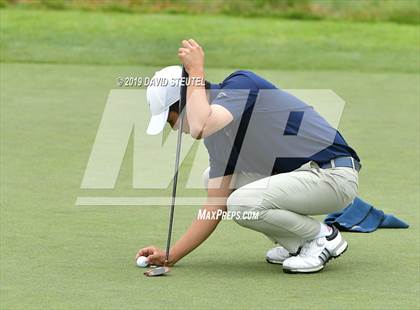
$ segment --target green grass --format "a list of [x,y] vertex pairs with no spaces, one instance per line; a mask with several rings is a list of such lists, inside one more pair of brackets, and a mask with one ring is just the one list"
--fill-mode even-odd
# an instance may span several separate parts
[[[191,29],[198,16],[181,18],[190,28],[183,30],[173,28],[173,34],[164,32],[163,20],[173,21],[181,17],[158,15],[144,17],[162,28],[147,27],[139,30],[143,45],[133,38],[138,33],[128,27],[122,39],[113,33],[112,26],[125,20],[129,23],[138,18],[119,14],[106,14],[2,11],[2,62],[0,66],[0,173],[0,234],[1,240],[0,263],[0,309],[7,309],[255,309],[415,309],[419,307],[419,175],[419,76],[414,47],[409,45],[406,36],[415,38],[416,28],[385,24],[366,26],[335,23],[275,22],[276,27],[287,27],[284,36],[297,44],[291,52],[301,51],[299,63],[289,67],[279,62],[268,69],[274,49],[265,49],[270,43],[260,37],[263,27],[274,22],[261,19],[252,24],[246,20],[222,17],[204,17],[203,21],[219,23],[232,39],[228,25],[238,23],[248,24],[249,36],[236,29],[244,45],[247,37],[267,42],[237,53],[228,49],[229,58],[223,58],[210,31]],[[75,199],[80,196],[142,195],[143,191],[131,189],[132,147],[128,151],[115,190],[81,190],[80,185],[109,91],[114,87],[117,76],[148,76],[159,67],[135,65],[143,59],[116,61],[120,55],[143,55],[152,64],[159,54],[168,56],[168,63],[175,63],[176,42],[190,31],[202,34],[201,41],[213,44],[208,54],[208,62],[214,67],[207,70],[208,79],[217,82],[237,67],[263,64],[254,71],[285,88],[332,89],[347,101],[340,128],[345,137],[361,156],[364,166],[361,175],[360,196],[388,213],[393,213],[412,224],[409,230],[380,230],[371,234],[344,234],[350,245],[349,251],[319,274],[299,276],[283,274],[278,266],[265,264],[264,253],[271,245],[266,239],[229,221],[224,221],[206,243],[179,263],[167,278],[143,278],[142,271],[134,266],[132,258],[140,246],[152,244],[163,247],[166,239],[168,209],[164,207],[75,207]],[[335,35],[330,40],[345,43],[356,51],[367,46],[381,55],[374,66],[368,62],[336,64],[334,72],[322,59],[313,66],[307,66],[307,57],[316,60],[328,46],[317,29],[324,29],[324,24],[333,28]],[[196,207],[180,206],[176,212],[174,239],[181,235],[198,211]],[[380,32],[386,28],[389,36],[396,36],[393,45],[381,40],[370,42],[360,38],[360,33]],[[297,30],[304,32],[313,46],[292,38],[301,35]],[[147,106],[142,104],[141,124],[146,125],[148,117]],[[88,53],[77,52],[81,42],[88,43]],[[330,45],[330,53],[341,53],[337,45]],[[340,32],[354,40],[349,42],[340,38]],[[388,63],[391,58],[400,63],[400,68]],[[285,50],[278,57],[292,58]],[[220,57],[219,63],[210,57]],[[159,39],[152,39],[154,32]]]
[[420,24],[420,3],[415,0],[388,0],[384,1],[372,0],[355,0],[351,1],[333,0],[284,0],[280,1],[264,0],[237,0],[223,1],[201,0],[165,0],[143,1],[131,1],[109,0],[104,1],[90,0],[37,0],[33,1],[21,0],[0,0],[0,7],[10,7],[22,9],[78,10],[135,13],[151,13],[188,14],[221,14],[239,16],[284,18],[288,19],[309,20],[338,20],[372,22],[393,22],[407,24]]
[[219,68],[250,68],[296,70],[303,68],[307,70],[336,70],[378,72],[418,72],[419,64],[419,27],[406,25],[305,21],[306,22],[268,19],[251,19],[221,16],[143,15],[93,13],[75,11],[67,12],[3,10],[0,13],[2,43],[0,47],[1,62],[14,62],[69,63],[92,64],[120,64],[161,66],[178,63],[176,53],[181,40],[187,37],[193,37],[204,46],[207,57],[207,66]]
[[[163,207],[74,207],[76,197],[94,195],[109,196],[142,194],[131,188],[131,151],[127,153],[125,169],[120,176],[116,191],[79,190],[80,184],[108,92],[115,85],[114,77],[124,73],[150,74],[155,68],[146,67],[94,66],[27,64],[3,64],[1,68],[1,126],[1,185],[1,237],[2,309],[72,309],[205,308],[212,309],[275,308],[316,309],[320,308],[373,309],[413,309],[418,305],[419,213],[418,184],[419,152],[417,142],[419,137],[418,110],[418,76],[413,74],[384,74],[289,71],[256,71],[287,88],[331,88],[348,101],[341,125],[342,132],[358,151],[364,163],[361,179],[361,196],[385,211],[396,214],[412,224],[409,230],[384,230],[369,234],[345,234],[351,245],[347,254],[331,263],[323,273],[309,276],[292,276],[281,273],[281,268],[264,263],[264,254],[270,243],[258,234],[241,228],[232,222],[223,222],[216,233],[200,248],[182,261],[173,271],[172,276],[162,279],[147,279],[142,276],[142,271],[133,266],[132,256],[139,247],[150,244],[164,246],[166,236],[168,209]],[[179,207],[176,212],[175,239],[182,233],[196,214],[196,207]],[[208,71],[209,78],[216,80],[228,73],[229,69]],[[148,113],[144,107],[142,123],[147,124]]]

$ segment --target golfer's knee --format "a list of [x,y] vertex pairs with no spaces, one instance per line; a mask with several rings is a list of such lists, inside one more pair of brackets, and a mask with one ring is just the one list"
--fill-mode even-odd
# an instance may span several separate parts
[[240,196],[238,193],[239,190],[237,190],[235,191],[229,195],[226,205],[227,205],[227,210],[230,212],[240,212],[244,207],[241,201],[240,200]]
[[263,195],[260,191],[251,189],[245,186],[236,190],[228,197],[227,204],[228,209],[235,211],[241,211],[258,210],[265,207],[265,203],[264,202]]
[[249,221],[251,217],[244,217],[243,215],[247,215],[254,212],[258,209],[258,204],[255,203],[256,201],[250,197],[249,193],[245,193],[240,189],[238,189],[229,196],[227,200],[227,210],[236,216],[232,217],[234,221],[242,226],[247,226]]

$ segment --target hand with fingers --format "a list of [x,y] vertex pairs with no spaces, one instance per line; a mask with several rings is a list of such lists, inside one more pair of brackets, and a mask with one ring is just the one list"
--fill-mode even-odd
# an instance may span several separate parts
[[[162,266],[165,264],[166,255],[166,253],[157,247],[151,246],[140,249],[135,256],[135,261],[136,261],[138,257],[143,256],[147,257],[147,261],[149,265],[153,265]],[[169,266],[169,264],[166,264],[167,265]]]
[[178,56],[183,65],[190,76],[204,76],[204,61],[205,57],[204,52],[201,46],[193,39],[188,40],[184,40],[181,42],[181,46],[178,51]]

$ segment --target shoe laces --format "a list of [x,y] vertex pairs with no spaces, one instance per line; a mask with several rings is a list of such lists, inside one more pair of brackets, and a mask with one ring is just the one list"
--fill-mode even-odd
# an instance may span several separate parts
[[319,248],[324,246],[323,238],[318,238],[307,242],[303,245],[301,249],[300,254],[304,256],[314,256],[315,253]]
[[283,247],[276,247],[275,249],[275,253],[278,255],[283,255],[287,253],[287,249],[286,251]]

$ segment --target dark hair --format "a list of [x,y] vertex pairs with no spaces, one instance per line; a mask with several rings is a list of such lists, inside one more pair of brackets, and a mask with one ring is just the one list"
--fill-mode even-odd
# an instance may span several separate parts
[[179,114],[179,100],[178,100],[169,107],[169,112],[177,112],[175,113]]

